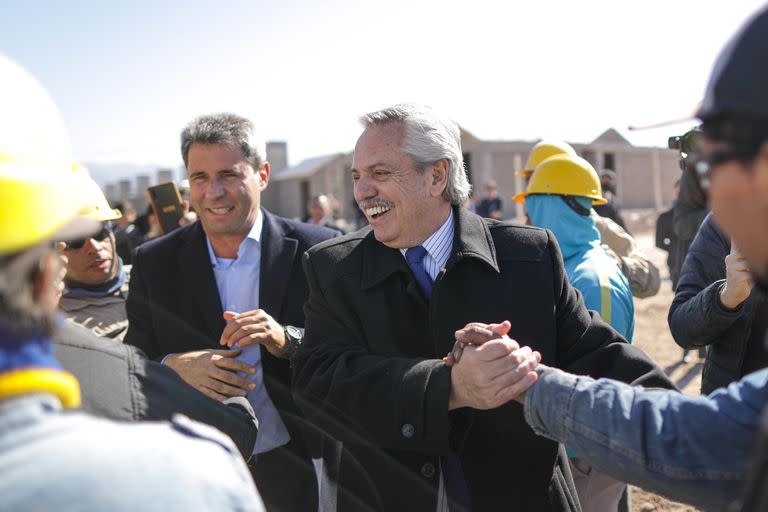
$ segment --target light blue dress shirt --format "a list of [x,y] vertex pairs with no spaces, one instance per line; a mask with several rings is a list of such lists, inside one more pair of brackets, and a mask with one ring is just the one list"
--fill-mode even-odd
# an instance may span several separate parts
[[[223,310],[239,313],[259,308],[261,246],[260,241],[263,224],[263,215],[259,212],[256,222],[246,237],[241,243],[235,259],[217,257],[207,237],[206,241]],[[253,454],[263,453],[288,443],[291,439],[287,429],[264,386],[263,373],[261,358],[261,345],[255,344],[244,347],[241,355],[236,358],[255,367],[255,373],[251,375],[240,374],[256,384],[255,390],[247,392],[247,397],[253,408],[259,423],[258,433]]]
[[[448,218],[441,227],[421,244],[426,249],[427,253],[424,257],[422,264],[424,268],[434,282],[438,274],[445,266],[449,257],[452,248],[454,232],[454,217],[452,209]],[[400,249],[401,254],[405,257],[406,249]]]

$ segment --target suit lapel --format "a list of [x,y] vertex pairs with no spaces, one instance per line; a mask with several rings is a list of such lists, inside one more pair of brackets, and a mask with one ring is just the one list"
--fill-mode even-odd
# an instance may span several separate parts
[[264,217],[261,240],[260,286],[259,293],[259,307],[279,321],[280,313],[298,248],[298,240],[290,236],[291,227],[262,208],[261,212]]
[[215,344],[225,325],[221,303],[207,247],[205,235],[199,220],[193,228],[188,231],[182,239],[179,254],[179,267],[181,288],[185,297],[191,297],[204,321],[206,332]]

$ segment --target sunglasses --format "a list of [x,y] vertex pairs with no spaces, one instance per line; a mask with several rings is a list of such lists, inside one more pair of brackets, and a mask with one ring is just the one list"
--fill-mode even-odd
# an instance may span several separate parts
[[65,250],[78,250],[83,247],[88,239],[92,239],[95,241],[100,242],[108,238],[112,232],[113,225],[111,221],[103,222],[100,231],[97,233],[88,237],[67,241],[65,241]]
[[751,161],[755,156],[755,151],[747,147],[732,147],[709,153],[710,154],[699,154],[694,162],[692,166],[698,187],[705,196],[708,194],[711,182],[712,168],[719,165],[732,161]]

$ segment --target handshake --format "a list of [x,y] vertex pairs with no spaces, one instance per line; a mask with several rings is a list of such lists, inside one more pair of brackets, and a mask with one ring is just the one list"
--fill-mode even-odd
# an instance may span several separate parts
[[525,391],[537,380],[538,375],[534,370],[541,360],[541,354],[528,347],[520,347],[518,343],[507,336],[511,326],[510,322],[506,321],[499,324],[470,323],[456,332],[456,342],[452,350],[442,361],[448,366],[452,367],[449,403],[449,410],[467,407],[478,409],[490,409],[498,407],[513,399],[523,403]]

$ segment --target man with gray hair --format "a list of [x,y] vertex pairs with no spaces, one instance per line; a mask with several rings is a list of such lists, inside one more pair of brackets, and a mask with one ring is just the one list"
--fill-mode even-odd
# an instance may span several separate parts
[[[540,359],[579,373],[608,376],[646,386],[675,387],[658,367],[585,308],[579,294],[569,285],[556,241],[549,231],[484,219],[460,207],[471,192],[464,169],[458,126],[428,109],[412,105],[398,105],[363,117],[365,128],[355,147],[352,172],[355,199],[372,227],[321,244],[309,250],[304,263],[310,289],[304,342],[292,359],[295,397],[306,415],[345,444],[339,475],[339,510],[398,510],[429,511],[500,510],[514,506],[516,510],[579,510],[563,447],[536,435],[527,427],[519,405],[507,403],[517,390],[536,375],[529,370]],[[511,335],[533,348],[521,348],[509,338],[466,350],[460,362],[449,368],[441,359],[453,346],[455,331],[471,321],[493,322],[511,318]]]
[[304,318],[302,307],[308,293],[300,256],[310,247],[339,233],[326,228],[292,221],[274,215],[260,207],[260,195],[267,188],[270,172],[263,142],[256,137],[252,121],[230,113],[201,116],[190,123],[181,133],[181,151],[190,184],[190,200],[199,220],[136,249],[127,306],[129,328],[125,340],[175,370],[189,384],[210,397],[222,401],[233,396],[246,396],[252,405],[260,424],[251,465],[252,473],[269,511],[315,511],[331,489],[324,485],[318,490],[315,467],[322,469],[322,439],[317,430],[303,420],[290,395],[291,377],[289,358],[302,341]]

